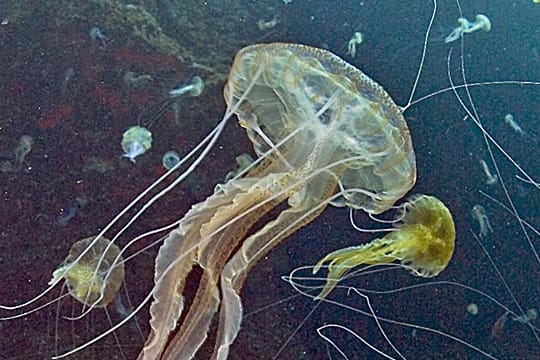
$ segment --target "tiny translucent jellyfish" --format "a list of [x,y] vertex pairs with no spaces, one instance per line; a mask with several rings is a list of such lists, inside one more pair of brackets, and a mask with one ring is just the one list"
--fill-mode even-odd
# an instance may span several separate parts
[[480,237],[484,237],[488,235],[488,233],[493,232],[493,230],[491,226],[485,210],[483,206],[479,205],[475,205],[472,210],[471,213],[472,217],[478,222],[479,226],[479,235]]
[[178,97],[187,94],[191,96],[196,97],[200,95],[204,89],[204,82],[199,76],[195,76],[190,84],[185,85],[174,88],[169,91],[168,95],[172,97]]
[[486,176],[486,184],[491,185],[497,183],[498,179],[497,175],[491,173],[491,172],[486,162],[482,159],[481,158],[480,163],[484,172]]
[[137,88],[138,87],[142,87],[148,84],[149,83],[154,81],[154,79],[151,75],[145,74],[137,74],[131,71],[126,71],[122,77],[123,82],[128,86]]
[[514,131],[520,135],[524,136],[524,132],[512,114],[506,114],[504,118],[505,123],[509,125]]
[[28,135],[23,135],[20,139],[17,145],[14,150],[14,164],[16,169],[19,169],[24,162],[26,157],[30,152],[34,141],[32,137]]
[[101,42],[102,46],[105,47],[107,38],[99,27],[95,26],[89,30],[89,35],[92,40]]
[[531,322],[537,319],[538,315],[537,310],[533,308],[529,308],[525,313],[520,316],[516,317],[513,317],[513,321],[518,321],[518,322],[526,324]]
[[265,31],[274,28],[277,24],[278,22],[276,17],[275,17],[271,20],[267,21],[260,19],[257,23],[258,27],[261,31]]
[[244,170],[253,164],[254,160],[253,159],[250,155],[246,153],[243,153],[238,156],[235,159],[238,166],[236,169],[231,171],[227,173],[225,177],[226,181],[230,180],[236,176]]
[[363,34],[360,32],[355,32],[348,43],[348,54],[349,54],[354,58],[356,54],[356,46],[361,44],[363,41]]
[[337,250],[327,255],[319,261],[313,269],[313,274],[317,273],[324,263],[328,263],[327,283],[317,298],[321,299],[328,295],[343,276],[353,267],[363,264],[384,264],[399,261],[416,276],[431,277],[438,275],[448,264],[453,254],[455,241],[455,228],[452,216],[447,207],[438,199],[432,196],[420,195],[414,197],[403,206],[403,213],[396,218],[395,229],[387,234],[382,238],[377,238],[366,244]]
[[469,22],[466,18],[462,17],[458,18],[459,26],[452,31],[445,39],[445,43],[453,42],[461,37],[466,33],[471,33],[480,30],[487,32],[491,31],[491,23],[488,17],[482,14],[477,14],[474,22]]
[[165,169],[169,170],[175,166],[180,162],[180,158],[179,154],[175,151],[167,151],[163,156],[162,161],[162,165],[163,165]]
[[[53,276],[49,283],[50,286],[61,279],[65,280],[70,295],[78,301],[86,305],[93,307],[105,307],[114,300],[121,286],[124,279],[124,263],[120,253],[119,247],[102,236],[91,246],[96,236],[92,236],[78,241],[73,244],[68,255],[62,264],[53,272]],[[80,255],[90,246],[92,247],[80,258]]]
[[469,314],[473,315],[477,315],[478,313],[478,308],[477,304],[473,303],[469,303],[471,304],[468,304],[466,309]]
[[151,132],[147,129],[143,127],[139,126],[133,126],[127,130],[123,133],[123,137],[121,142],[121,146],[124,152],[123,157],[127,158],[135,164],[135,158],[143,154],[151,148],[152,140],[152,136]]

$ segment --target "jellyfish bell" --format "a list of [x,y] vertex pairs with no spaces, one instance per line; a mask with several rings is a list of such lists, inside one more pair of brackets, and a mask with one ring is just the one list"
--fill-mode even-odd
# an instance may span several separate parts
[[341,278],[354,267],[363,264],[382,264],[399,261],[415,275],[423,277],[430,277],[437,276],[448,264],[454,251],[455,235],[454,221],[450,212],[443,202],[432,196],[420,195],[410,199],[404,206],[404,213],[398,216],[394,231],[389,232],[385,237],[375,239],[364,245],[349,247],[332,252],[320,260],[313,269],[314,274],[318,272],[323,264],[328,263],[328,277],[327,284],[317,297],[318,299],[326,297]]
[[71,296],[82,304],[92,307],[105,307],[113,301],[118,293],[124,280],[124,263],[120,253],[120,248],[115,244],[103,237],[96,238],[95,236],[91,236],[78,241],[73,244],[68,255],[62,264],[53,272],[53,276],[48,285],[53,285],[63,279]]

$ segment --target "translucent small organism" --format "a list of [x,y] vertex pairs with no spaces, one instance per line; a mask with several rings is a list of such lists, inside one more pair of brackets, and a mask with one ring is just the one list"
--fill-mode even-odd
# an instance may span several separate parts
[[139,87],[144,86],[154,80],[152,76],[147,74],[143,74],[139,75],[131,71],[126,71],[123,76],[122,79],[125,84],[130,87]]
[[458,18],[459,26],[452,31],[445,39],[445,43],[453,42],[461,37],[466,33],[471,33],[480,30],[487,32],[491,31],[491,23],[488,17],[482,14],[477,14],[474,22],[469,22],[466,18],[462,17]]
[[497,175],[491,173],[491,172],[485,160],[481,159],[480,162],[481,165],[484,173],[485,173],[486,177],[486,184],[491,185],[497,183],[498,179]]
[[169,170],[175,166],[180,162],[180,158],[179,154],[175,151],[167,151],[163,156],[162,161],[162,165],[163,165],[165,169]]
[[355,32],[348,43],[348,54],[349,54],[354,58],[356,54],[356,46],[361,44],[363,41],[363,34],[360,32]]
[[187,94],[191,96],[196,97],[200,95],[204,89],[204,82],[199,76],[195,76],[190,84],[184,85],[171,89],[168,93],[169,96],[174,97],[178,97]]
[[17,145],[14,150],[14,165],[15,169],[19,169],[24,162],[26,157],[30,153],[34,141],[32,137],[28,135],[23,135],[20,139]]
[[235,159],[238,166],[237,168],[231,171],[226,174],[225,179],[227,181],[235,177],[247,168],[253,164],[254,160],[251,155],[250,155],[246,153],[243,153],[238,156]]
[[[75,242],[72,246],[68,255],[62,264],[53,272],[53,276],[48,285],[53,285],[61,279],[65,280],[68,290],[72,297],[82,303],[92,307],[104,307],[113,301],[121,286],[124,279],[124,263],[120,253],[119,247],[102,236],[93,244],[95,237],[93,236]],[[91,247],[84,255],[80,256],[90,245]]]
[[123,157],[127,158],[135,164],[135,158],[143,154],[151,148],[152,140],[152,136],[151,132],[147,129],[143,127],[139,126],[133,126],[124,132],[121,144],[122,148],[124,152]]
[[473,315],[477,315],[479,310],[478,309],[478,305],[474,303],[469,303],[471,304],[468,304],[466,309],[469,314]]
[[517,321],[521,323],[527,324],[537,319],[538,318],[538,314],[536,309],[534,308],[529,308],[525,313],[520,316],[511,318],[513,321]]
[[509,125],[515,132],[522,136],[525,134],[521,127],[515,119],[513,115],[509,113],[510,114],[506,114],[504,118],[505,123]]
[[70,220],[74,218],[87,203],[88,201],[85,196],[77,196],[72,199],[68,207],[62,208],[58,217],[56,221],[57,225],[64,226],[68,224]]
[[475,205],[472,210],[471,213],[473,218],[478,222],[479,226],[479,235],[480,237],[484,237],[488,235],[488,233],[493,232],[493,230],[491,226],[485,210],[483,206],[479,205]]
[[99,27],[95,26],[89,30],[89,35],[92,40],[101,42],[102,46],[105,47],[106,45],[107,38]]
[[276,17],[272,18],[274,19],[268,21],[260,19],[257,23],[258,28],[262,31],[265,31],[274,28],[277,24],[278,22]]

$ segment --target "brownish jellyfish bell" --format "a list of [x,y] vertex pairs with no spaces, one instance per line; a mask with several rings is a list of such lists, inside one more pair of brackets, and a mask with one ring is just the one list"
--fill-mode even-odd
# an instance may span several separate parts
[[100,237],[94,242],[96,236],[91,236],[78,241],[73,244],[68,255],[64,261],[53,273],[53,277],[49,284],[51,284],[60,279],[64,279],[70,295],[81,303],[91,307],[105,307],[113,301],[121,286],[124,279],[124,263],[120,253],[119,247],[104,237]]

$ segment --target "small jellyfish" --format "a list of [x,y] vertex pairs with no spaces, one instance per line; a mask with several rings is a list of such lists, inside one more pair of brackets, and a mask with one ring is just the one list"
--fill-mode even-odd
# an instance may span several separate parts
[[123,157],[127,158],[135,164],[135,158],[143,154],[151,148],[152,140],[152,136],[151,132],[147,129],[143,127],[139,126],[133,126],[124,132],[121,144],[122,148],[124,152]]
[[74,218],[87,203],[88,201],[85,196],[77,196],[72,199],[68,207],[66,208],[62,208],[60,213],[56,221],[57,225],[62,226],[66,226],[70,220]]
[[473,315],[477,315],[479,310],[477,304],[473,303],[471,303],[467,305],[466,309],[469,314]]
[[24,162],[26,157],[31,150],[33,143],[33,138],[28,135],[23,135],[20,139],[17,145],[14,150],[14,168],[19,169]]
[[275,17],[271,20],[267,21],[260,19],[257,23],[258,28],[263,31],[265,31],[274,28],[277,24],[278,22],[276,17]]
[[529,308],[525,313],[520,316],[516,317],[513,317],[513,321],[517,321],[521,323],[527,324],[537,319],[538,315],[537,310],[533,308]]
[[360,32],[355,32],[348,43],[348,54],[350,54],[352,58],[354,58],[356,54],[356,46],[361,44],[363,41],[363,34]]
[[105,47],[106,45],[107,38],[99,27],[95,26],[89,30],[89,35],[92,40],[101,42],[102,46]]
[[483,206],[479,205],[475,205],[472,210],[471,213],[472,217],[478,222],[479,226],[479,235],[480,237],[484,237],[488,235],[488,233],[493,232],[493,230],[490,224],[489,218],[487,217],[486,212]]
[[167,151],[163,156],[162,161],[162,165],[163,165],[165,169],[169,170],[174,167],[180,162],[180,158],[179,154],[175,151]]
[[168,94],[171,97],[178,97],[187,94],[191,96],[196,97],[200,95],[204,89],[204,82],[199,76],[195,76],[190,84],[185,85],[174,88],[169,91]]
[[254,160],[253,159],[250,155],[246,153],[241,154],[235,158],[237,165],[238,165],[236,169],[231,171],[226,174],[225,179],[227,181],[233,178],[243,171],[244,170],[253,164]]
[[486,184],[491,185],[495,184],[498,180],[498,179],[497,175],[491,173],[491,172],[486,162],[482,159],[481,158],[480,163],[484,172],[486,176]]
[[505,123],[509,125],[514,131],[520,135],[524,136],[524,132],[521,127],[515,119],[513,115],[511,114],[506,114],[504,118]]
[[[121,257],[115,262],[120,253],[119,247],[104,237],[100,237],[95,244],[91,244],[96,237],[92,236],[78,241],[73,244],[68,255],[62,264],[53,272],[53,276],[49,283],[50,286],[61,279],[65,280],[69,292],[71,296],[83,304],[94,307],[105,307],[114,300],[121,287],[124,277],[124,263]],[[91,248],[81,257],[78,257],[91,245]]]
[[403,213],[398,216],[394,231],[390,232],[382,238],[377,238],[366,244],[337,250],[327,255],[317,263],[313,270],[314,275],[321,268],[324,263],[329,263],[328,268],[327,283],[317,298],[321,299],[328,295],[340,279],[353,267],[363,264],[381,264],[399,261],[404,265],[415,275],[425,277],[432,277],[437,275],[446,268],[453,254],[455,241],[455,228],[452,216],[447,207],[438,199],[432,196],[419,195],[408,201],[403,208]]
[[482,14],[477,14],[474,22],[469,22],[466,18],[462,17],[458,18],[459,26],[452,31],[445,39],[445,43],[453,42],[461,37],[466,33],[471,33],[480,30],[487,32],[491,31],[491,23],[488,17]]

